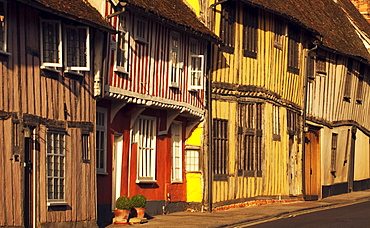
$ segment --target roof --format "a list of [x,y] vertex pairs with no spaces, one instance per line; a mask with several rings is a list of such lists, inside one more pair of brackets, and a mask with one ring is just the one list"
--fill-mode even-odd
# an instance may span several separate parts
[[195,32],[200,32],[200,33],[211,37],[218,40],[220,39],[201,22],[194,12],[181,0],[125,0],[129,5],[137,7],[145,12],[153,14],[165,19],[167,19],[175,25],[179,25],[184,27],[185,29],[189,29]]
[[100,28],[111,31],[114,31],[114,29],[102,16],[93,6],[89,4],[87,0],[17,0],[19,1],[31,6],[32,6],[41,10],[47,11],[51,13],[60,15],[61,17],[65,17],[74,20],[79,21],[90,26]]
[[257,6],[289,18],[319,32],[322,36],[322,44],[327,47],[348,55],[361,57],[370,61],[370,55],[363,42],[358,35],[355,27],[350,21],[347,16],[353,19],[358,28],[367,34],[370,34],[370,25],[363,17],[349,0],[284,0],[280,1],[272,0],[243,0],[243,2]]

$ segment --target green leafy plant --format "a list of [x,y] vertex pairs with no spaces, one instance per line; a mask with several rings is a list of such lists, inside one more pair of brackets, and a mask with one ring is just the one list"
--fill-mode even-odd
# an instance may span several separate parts
[[140,208],[145,208],[147,199],[142,195],[135,195],[132,197],[132,201],[133,207]]
[[122,210],[130,210],[133,206],[132,201],[129,197],[125,196],[120,196],[122,197],[117,198],[116,203],[116,208]]

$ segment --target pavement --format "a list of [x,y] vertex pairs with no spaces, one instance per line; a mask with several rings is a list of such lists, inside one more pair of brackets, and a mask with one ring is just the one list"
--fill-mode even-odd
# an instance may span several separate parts
[[[180,212],[169,214],[156,216],[148,219],[148,222],[141,224],[129,225],[133,228],[150,227],[156,228],[154,227],[199,227],[206,228],[204,227],[215,228],[244,227],[285,217],[295,216],[301,214],[349,205],[366,201],[370,201],[370,190],[360,191],[328,197],[317,201],[302,201],[298,200],[294,201],[287,201],[271,200],[253,204],[241,207],[222,210],[216,210],[211,213],[205,212]],[[106,228],[122,228],[122,225],[110,225]]]

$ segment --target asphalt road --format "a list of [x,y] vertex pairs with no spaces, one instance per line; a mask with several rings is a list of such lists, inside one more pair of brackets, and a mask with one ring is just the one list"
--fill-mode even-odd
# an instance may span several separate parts
[[[342,207],[324,210],[301,215],[293,216],[255,225],[249,226],[247,227],[260,228],[285,228],[289,227],[306,228],[319,228],[323,227],[328,228],[340,228],[357,227],[355,228],[364,227],[370,227],[370,201],[360,203]],[[238,227],[244,227],[243,225]]]

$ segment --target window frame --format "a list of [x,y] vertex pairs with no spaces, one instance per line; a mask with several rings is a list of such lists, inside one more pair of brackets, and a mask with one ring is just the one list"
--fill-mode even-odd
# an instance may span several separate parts
[[[182,183],[183,181],[183,150],[182,141],[183,143],[182,136],[182,123],[180,122],[175,122],[171,124],[171,144],[172,166],[171,179],[171,183]],[[177,131],[179,139],[179,141],[175,142],[176,139],[174,137],[175,132],[174,126],[178,127]],[[177,145],[176,144],[177,142],[178,146],[177,151],[176,149]]]
[[8,49],[8,42],[7,44],[8,39],[7,35],[8,35],[8,3],[6,1],[2,0],[0,0],[1,3],[3,3],[4,9],[4,28],[4,33],[2,39],[3,37],[3,46],[1,50],[0,48],[0,53],[7,53]]
[[273,104],[272,107],[272,119],[273,123],[272,136],[273,141],[279,141],[281,140],[280,119],[280,107],[276,105]]
[[[63,40],[62,27],[62,23],[60,20],[42,19],[40,21],[41,35],[40,44],[41,50],[40,57],[41,63],[41,67],[63,67]],[[58,57],[59,61],[57,62],[44,62],[44,43],[45,45],[44,38],[43,34],[44,32],[43,22],[50,23],[54,23],[58,25],[59,42],[57,50],[58,52]]]
[[91,159],[90,144],[90,133],[88,132],[82,132],[81,135],[82,154],[82,162],[85,163],[90,163]]
[[[51,130],[49,129],[46,134],[46,177],[47,181],[46,185],[47,195],[47,206],[58,205],[62,205],[67,204],[65,200],[66,198],[66,174],[65,176],[66,168],[66,147],[65,149],[66,143],[65,136],[67,135],[65,131]],[[50,177],[52,180],[52,185],[51,189],[55,189],[54,185],[55,179],[62,180],[64,184],[63,185],[63,196],[49,198],[51,194],[55,195],[55,191],[49,192],[49,181]],[[58,135],[59,141],[60,143],[60,137],[62,137],[63,145],[59,144],[58,149],[63,150],[58,153],[49,153],[49,150],[55,151],[55,138],[50,139],[51,135]],[[62,157],[63,163],[63,168],[59,167],[58,171],[59,175],[55,175],[55,166],[54,162],[55,160],[55,156]],[[52,168],[53,175],[49,175],[49,156],[51,156],[52,164]],[[57,187],[60,188],[60,181]],[[61,159],[59,159],[59,164],[61,164]],[[52,144],[52,147],[49,145]]]
[[[64,33],[63,36],[65,45],[64,43],[63,47],[64,45],[64,62],[65,70],[68,71],[90,71],[90,30],[89,26],[77,25],[79,26],[68,25],[64,25],[64,30],[63,28]],[[67,35],[67,30],[68,28],[80,30],[81,29],[86,29],[86,41],[85,45],[86,49],[86,66],[68,66],[68,57],[69,53],[68,50],[68,43],[69,41]]]
[[[135,19],[135,28],[134,37],[135,41],[137,41],[141,42],[145,44],[147,43],[148,35],[148,20],[146,18],[139,16],[138,15]],[[142,23],[142,28],[143,26],[142,33],[143,31],[143,36],[140,36],[140,34],[138,34],[139,30],[139,23]]]
[[[200,167],[200,148],[186,148],[185,155],[185,171],[188,173],[197,173],[201,172]],[[189,147],[188,145],[187,147]]]
[[[170,49],[169,64],[169,87],[178,88],[180,83],[180,79],[183,73],[183,61],[182,57],[181,48],[180,34],[177,32],[171,31],[170,36],[170,44],[169,51]],[[173,66],[173,53],[177,53],[177,60],[176,67]],[[176,48],[173,44],[173,38],[176,37],[177,39],[177,46]],[[175,75],[173,75],[174,68],[176,71]]]
[[[118,17],[116,29],[118,33],[116,34],[115,41],[114,40],[116,47],[115,54],[114,67],[114,71],[128,74],[129,72],[129,30],[127,26],[129,24],[129,20],[128,15],[124,14],[120,14]],[[122,49],[121,48],[121,42],[123,40],[124,44]],[[122,24],[124,21],[125,25],[123,26]],[[122,59],[120,62],[120,58]],[[124,54],[120,54],[123,53],[124,52]]]
[[212,118],[212,146],[213,164],[214,181],[226,181],[229,174],[229,165],[228,161],[229,151],[229,122],[227,119],[217,118]]
[[235,5],[236,4],[227,2],[221,5],[221,15],[220,22],[219,26],[220,26],[219,36],[223,42],[223,44],[220,48],[220,51],[225,52],[232,54],[234,52],[235,42],[235,28],[236,16],[235,9]]
[[[156,141],[157,125],[156,127],[157,122],[156,117],[141,115],[136,119],[132,132],[132,144],[137,143],[137,168],[136,183],[153,183],[157,182],[156,177],[156,160],[157,154]],[[139,128],[144,131],[145,125],[144,127],[145,122],[141,126],[140,123],[141,120],[145,121],[145,120],[152,124],[148,131],[148,126],[146,127],[147,133],[150,131],[150,135],[144,135],[144,133],[141,133]],[[146,155],[142,152],[145,148],[150,150],[150,161],[146,163],[146,167],[144,163],[148,160],[141,159]],[[145,147],[141,144],[145,141],[147,143],[152,147]]]
[[[189,73],[188,71],[189,77],[189,90],[191,91],[195,91],[203,89],[204,68],[204,55],[190,55],[189,58],[190,58],[189,65]],[[192,62],[193,62],[192,60],[193,58],[197,58],[200,59],[200,68],[202,69],[198,70],[194,69]],[[199,83],[198,85],[194,85],[193,82],[194,81],[198,81],[196,80],[200,78]],[[193,74],[198,75],[198,74],[200,75],[199,78],[195,78],[194,79]]]
[[300,71],[300,50],[299,46],[300,42],[300,31],[299,29],[292,26],[290,26],[288,30],[288,39],[289,37],[288,46],[288,72],[299,75]]
[[[108,113],[106,108],[101,107],[97,107],[96,110],[96,119],[98,119],[98,113],[104,114],[103,115],[103,119],[104,125],[98,125],[98,120],[96,120],[96,137],[95,141],[96,145],[95,151],[96,155],[96,170],[97,174],[107,175],[107,114]],[[98,146],[98,138],[101,132],[103,132],[103,141],[100,140],[100,142],[103,142],[103,149],[100,144]],[[101,156],[103,160],[103,167],[100,167],[101,160]]]
[[249,7],[251,6],[244,5],[243,8],[243,53],[244,57],[248,57],[256,59],[257,58],[258,46],[258,18],[259,12],[257,8]]
[[336,161],[337,157],[338,135],[337,133],[332,133],[331,148],[331,162],[330,171],[335,177],[336,170],[337,172],[336,167],[337,163]]
[[274,47],[277,48],[281,50],[283,49],[283,46],[284,36],[288,35],[287,34],[287,23],[282,18],[275,16],[274,23]]

